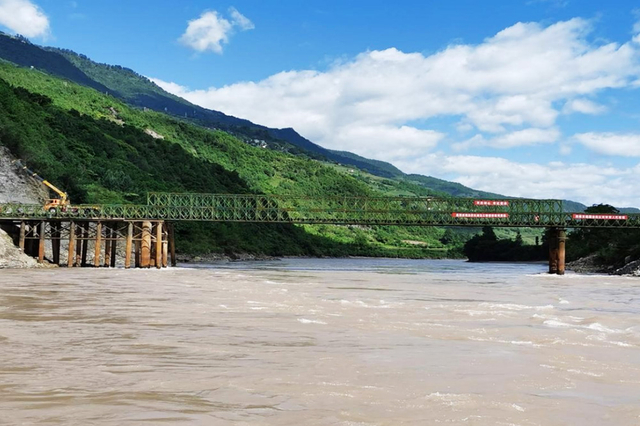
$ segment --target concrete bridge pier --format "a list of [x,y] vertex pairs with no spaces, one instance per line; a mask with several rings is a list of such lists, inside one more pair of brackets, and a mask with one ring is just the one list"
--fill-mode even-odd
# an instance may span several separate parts
[[549,257],[549,274],[565,275],[566,242],[566,230],[563,228],[558,228],[554,227],[548,229]]

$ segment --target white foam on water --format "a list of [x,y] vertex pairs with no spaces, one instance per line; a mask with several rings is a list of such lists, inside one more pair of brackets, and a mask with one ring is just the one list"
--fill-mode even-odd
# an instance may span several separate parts
[[546,320],[542,323],[545,325],[552,328],[571,328],[575,326],[561,321],[555,320]]
[[566,371],[570,373],[584,375],[592,377],[602,377],[603,375],[604,374],[590,372],[588,371],[581,370],[575,369],[569,369]]
[[354,398],[355,397],[351,394],[344,393],[330,392],[329,395],[331,396],[346,397],[350,398]]
[[349,383],[333,382],[320,382],[317,384],[324,386],[332,386],[339,387],[346,386],[350,386],[350,384]]
[[506,317],[510,317],[514,315],[514,312],[506,311],[485,311],[469,309],[457,309],[453,311],[453,312],[466,314],[473,317],[476,316],[491,316]]
[[617,334],[625,333],[625,331],[623,330],[612,329],[602,325],[602,324],[596,322],[596,323],[589,324],[586,328],[604,333]]
[[493,309],[508,310],[512,311],[533,310],[539,311],[546,310],[554,309],[553,305],[534,306],[505,303],[489,303],[485,302],[478,305],[481,307],[487,307]]
[[489,338],[469,337],[468,339],[472,341],[497,343],[514,345],[519,346],[525,346],[538,348],[544,345],[537,344],[531,341],[507,340],[503,340],[499,339]]
[[312,320],[303,318],[299,318],[296,320],[304,324],[314,324],[327,325],[327,323],[319,320]]
[[569,304],[571,303],[567,300],[563,299],[559,299],[559,304]]
[[461,419],[462,422],[467,422],[472,419],[482,419],[483,417],[484,416],[473,415]]
[[445,405],[449,406],[462,405],[468,403],[471,399],[470,395],[466,394],[459,394],[445,393],[435,392],[425,396],[426,400],[438,402]]
[[[344,306],[355,306],[364,308],[377,309],[388,309],[392,307],[391,305],[384,304],[374,305],[368,304],[360,300],[353,301],[344,300],[344,299],[339,301]],[[382,301],[381,299],[380,303],[384,303],[383,299]]]
[[510,341],[507,343],[510,343],[514,345],[530,346],[535,347],[539,347],[541,346],[530,341]]
[[618,346],[625,347],[636,347],[633,345],[625,342],[617,341],[611,341],[610,343],[614,344]]
[[518,411],[523,412],[525,412],[525,409],[522,407],[514,403],[514,404],[511,405],[512,407]]

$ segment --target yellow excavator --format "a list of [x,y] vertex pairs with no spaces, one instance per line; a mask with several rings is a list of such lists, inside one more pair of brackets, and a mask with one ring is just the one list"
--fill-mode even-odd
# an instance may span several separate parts
[[19,160],[14,160],[12,163],[19,169],[44,185],[57,194],[58,198],[47,199],[43,207],[44,210],[51,213],[55,213],[58,211],[66,211],[70,205],[70,201],[68,197],[68,194],[58,188],[31,170]]

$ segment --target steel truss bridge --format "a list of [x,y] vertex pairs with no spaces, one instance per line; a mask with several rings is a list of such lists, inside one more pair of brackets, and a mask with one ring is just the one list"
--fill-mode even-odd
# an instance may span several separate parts
[[312,224],[421,226],[468,226],[571,228],[640,228],[640,214],[617,214],[591,215],[578,212],[564,212],[562,200],[511,199],[499,200],[481,200],[470,198],[389,197],[307,197],[266,195],[197,194],[149,193],[145,205],[124,204],[114,205],[78,205],[63,211],[44,211],[41,205],[19,204],[0,204],[0,220],[118,221],[190,221]]

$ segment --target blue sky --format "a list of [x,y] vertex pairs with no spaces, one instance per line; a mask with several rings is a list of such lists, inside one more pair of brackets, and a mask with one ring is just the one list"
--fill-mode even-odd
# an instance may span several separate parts
[[632,1],[543,0],[353,1],[322,0],[234,1],[0,0],[0,23],[5,31],[23,33],[37,43],[69,48],[102,62],[126,66],[153,79],[159,85],[198,104],[273,127],[292,127],[311,140],[328,148],[346,150],[395,164],[404,171],[455,180],[471,187],[515,196],[576,199],[587,204],[603,202],[624,206],[640,206],[640,103],[640,14]]

